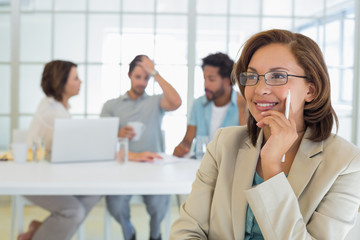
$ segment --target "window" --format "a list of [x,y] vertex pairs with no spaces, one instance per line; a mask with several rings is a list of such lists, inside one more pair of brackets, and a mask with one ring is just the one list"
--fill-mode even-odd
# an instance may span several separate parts
[[10,137],[11,121],[11,66],[10,62],[11,58],[11,17],[9,4],[5,4],[0,4],[0,55],[0,90],[1,88],[0,100],[0,150],[4,149],[8,149]]
[[[40,86],[40,77],[44,64],[53,59],[66,59],[77,63],[80,77],[83,82],[80,95],[71,99],[71,112],[74,117],[95,118],[99,116],[103,103],[107,100],[125,93],[129,88],[130,84],[127,74],[129,62],[138,54],[146,54],[155,61],[156,67],[164,78],[168,80],[178,91],[183,101],[182,106],[176,111],[167,113],[163,122],[168,153],[172,153],[174,147],[180,142],[186,131],[186,118],[193,100],[204,93],[201,59],[211,53],[223,51],[236,61],[239,56],[240,50],[246,39],[258,31],[273,28],[283,28],[306,34],[317,42],[322,49],[329,68],[332,84],[332,100],[340,120],[339,134],[351,141],[352,101],[352,86],[354,82],[354,49],[355,24],[354,1],[336,0],[315,1],[307,0],[269,0],[265,1],[227,0],[223,1],[211,0],[184,1],[170,0],[26,0],[12,0],[13,7],[19,5],[19,16],[11,7],[10,2],[2,1],[0,5],[0,84],[2,91],[0,98],[0,132],[0,148],[10,143],[10,128],[27,128],[38,103],[43,95]],[[161,88],[151,80],[147,89],[148,94],[161,93]],[[20,39],[18,45],[11,40],[12,34]],[[11,56],[11,49],[20,54]],[[17,87],[17,91],[11,90],[11,84]],[[11,18],[17,20],[11,26]]]

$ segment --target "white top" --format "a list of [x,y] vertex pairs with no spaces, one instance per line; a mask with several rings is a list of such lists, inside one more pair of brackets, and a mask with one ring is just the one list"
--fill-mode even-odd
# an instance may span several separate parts
[[52,97],[44,97],[40,102],[36,111],[33,117],[33,119],[29,128],[27,136],[27,141],[30,147],[36,138],[40,137],[44,143],[45,150],[49,152],[51,148],[52,144],[53,133],[54,123],[56,118],[71,118],[70,114],[63,104],[56,100]]
[[210,123],[209,136],[209,140],[213,140],[212,139],[216,131],[221,125],[225,117],[227,111],[230,106],[231,102],[230,100],[226,105],[222,106],[219,107],[214,104],[214,102],[212,102],[212,114]]

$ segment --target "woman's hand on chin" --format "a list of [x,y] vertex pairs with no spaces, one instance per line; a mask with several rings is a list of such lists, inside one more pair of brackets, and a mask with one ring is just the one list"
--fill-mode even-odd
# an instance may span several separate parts
[[291,147],[298,138],[295,121],[294,121],[291,108],[290,109],[289,119],[286,119],[285,115],[281,112],[270,110],[262,113],[263,117],[257,124],[257,126],[264,129],[264,141],[265,141],[260,153],[262,170],[264,175],[264,181],[283,171],[281,160],[283,156]]

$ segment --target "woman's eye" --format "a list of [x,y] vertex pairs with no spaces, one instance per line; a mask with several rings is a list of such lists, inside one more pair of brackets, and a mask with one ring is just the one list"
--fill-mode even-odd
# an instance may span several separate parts
[[286,75],[284,74],[278,73],[274,73],[273,75],[272,73],[272,78],[277,79],[281,79],[286,78]]
[[246,77],[250,80],[257,80],[257,75],[249,75]]

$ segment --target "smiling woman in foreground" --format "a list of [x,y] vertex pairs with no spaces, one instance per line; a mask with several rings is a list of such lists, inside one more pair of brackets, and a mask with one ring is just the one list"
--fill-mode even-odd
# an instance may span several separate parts
[[[360,201],[360,150],[349,142],[331,133],[335,121],[337,125],[337,117],[331,105],[330,94],[330,81],[326,65],[318,45],[308,37],[284,30],[269,30],[254,35],[245,44],[240,58],[234,67],[233,73],[247,102],[250,113],[247,127],[230,127],[219,130],[209,145],[194,183],[191,194],[181,208],[181,214],[172,227],[170,239],[319,239],[336,240],[343,239],[355,223]],[[286,97],[290,88],[291,94],[289,120],[285,116]],[[285,153],[285,162],[281,160]]]

